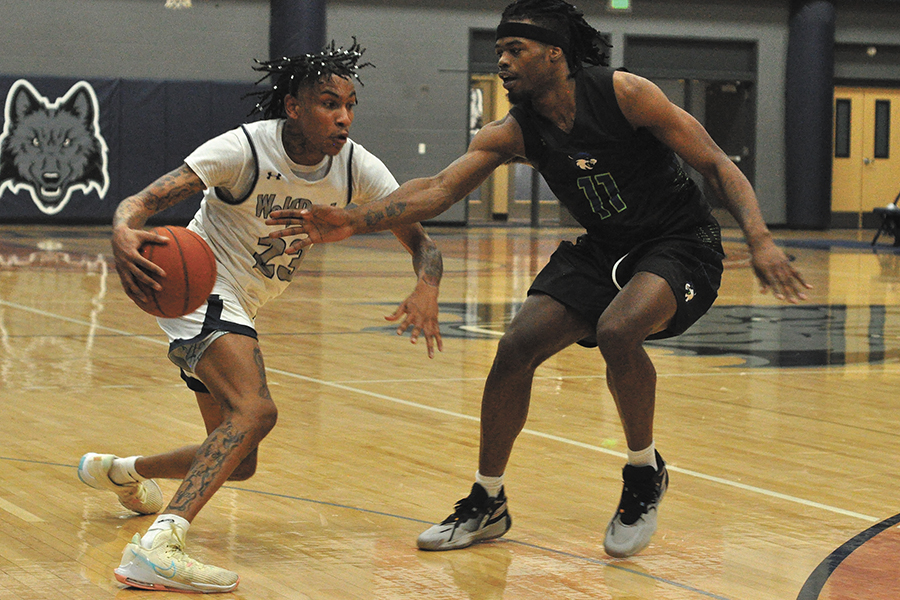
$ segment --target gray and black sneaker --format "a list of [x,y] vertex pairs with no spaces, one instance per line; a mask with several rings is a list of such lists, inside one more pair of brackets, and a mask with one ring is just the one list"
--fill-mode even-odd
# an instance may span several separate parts
[[497,538],[505,534],[511,528],[511,518],[507,509],[507,500],[503,488],[497,498],[490,498],[484,488],[479,483],[474,483],[469,496],[458,501],[455,506],[455,511],[442,522],[431,527],[418,536],[417,543],[419,548],[425,550],[448,550],[468,547],[476,542]]
[[646,548],[657,527],[657,516],[658,506],[666,491],[668,484],[668,474],[663,460],[657,451],[656,458],[658,469],[654,470],[652,466],[638,467],[627,465],[623,468],[623,489],[621,499],[616,513],[611,520],[606,530],[604,545],[605,550],[611,557],[622,558],[634,555]]

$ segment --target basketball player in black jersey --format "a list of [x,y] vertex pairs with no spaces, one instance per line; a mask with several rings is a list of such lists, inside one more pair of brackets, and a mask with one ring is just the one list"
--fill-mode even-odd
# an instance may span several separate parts
[[272,223],[288,226],[274,236],[308,234],[298,247],[433,218],[479,186],[494,169],[510,161],[526,161],[540,171],[552,190],[587,232],[573,244],[564,240],[535,280],[524,303],[500,341],[483,394],[479,467],[470,495],[459,502],[453,515],[419,535],[418,547],[430,550],[454,549],[503,535],[511,526],[502,479],[515,439],[526,422],[534,371],[545,360],[569,345],[598,346],[607,365],[607,382],[618,409],[629,449],[620,504],[606,530],[605,551],[615,557],[631,556],[646,547],[656,527],[657,508],[669,482],[665,464],[653,444],[656,371],[643,347],[644,340],[679,335],[705,313],[715,300],[723,268],[719,228],[697,185],[683,172],[676,155],[700,173],[741,227],[750,248],[752,266],[764,289],[789,302],[804,300],[808,286],[771,238],[748,180],[693,117],[670,102],[655,84],[636,75],[607,68],[607,46],[575,7],[561,0],[519,0],[505,8],[496,37],[499,74],[514,106],[507,116],[480,129],[464,155],[434,177],[411,180],[383,200],[350,211],[317,206],[308,211],[272,212]]

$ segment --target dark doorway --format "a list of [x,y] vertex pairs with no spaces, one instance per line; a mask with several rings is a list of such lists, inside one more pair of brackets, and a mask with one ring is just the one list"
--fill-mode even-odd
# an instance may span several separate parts
[[[628,69],[653,81],[664,91],[671,101],[693,115],[707,130],[713,139],[736,164],[752,184],[755,180],[755,169],[757,48],[755,43],[729,40],[675,38],[648,36],[628,36],[625,47],[625,65]],[[707,199],[714,208],[721,209],[721,203],[714,195],[707,193]],[[688,167],[689,174],[702,185],[702,178]],[[716,211],[717,217],[728,219],[726,211]]]
[[[738,167],[753,185],[755,174],[755,113],[753,83],[746,81],[714,81],[706,83],[706,96],[704,125],[712,138]],[[709,200],[717,206],[718,201],[707,194]]]

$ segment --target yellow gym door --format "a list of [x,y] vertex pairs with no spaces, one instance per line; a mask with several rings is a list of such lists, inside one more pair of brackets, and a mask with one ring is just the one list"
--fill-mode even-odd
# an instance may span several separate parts
[[846,215],[855,214],[857,226],[862,227],[863,215],[870,214],[875,207],[883,207],[894,200],[900,191],[900,89],[859,88],[837,87],[835,91],[834,115],[835,119],[832,201],[832,212]]

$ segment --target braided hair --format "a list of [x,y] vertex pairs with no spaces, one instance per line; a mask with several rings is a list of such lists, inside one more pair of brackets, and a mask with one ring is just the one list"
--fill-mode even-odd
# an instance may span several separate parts
[[248,94],[257,98],[257,102],[250,115],[261,112],[266,119],[285,117],[284,97],[288,94],[295,96],[300,88],[328,80],[333,74],[346,79],[354,78],[362,84],[357,72],[361,68],[375,65],[359,62],[365,51],[353,36],[353,44],[346,50],[342,47],[336,47],[334,40],[319,53],[307,54],[264,61],[256,60],[257,65],[252,69],[266,73],[255,83],[258,85],[270,77],[274,80],[271,88]]
[[602,35],[585,21],[583,12],[573,5],[563,0],[516,0],[505,8],[501,17],[501,23],[526,19],[541,27],[549,29],[563,36],[570,43],[566,58],[570,69],[573,73],[581,69],[584,64],[608,66],[610,45]]

